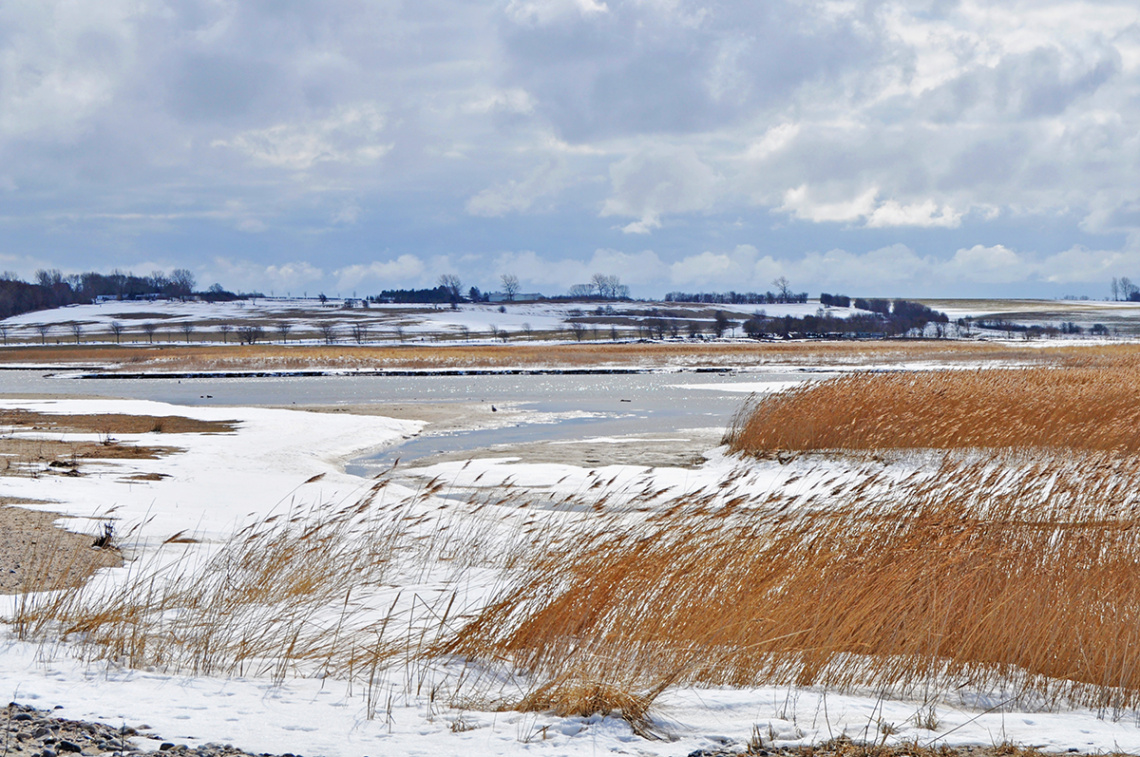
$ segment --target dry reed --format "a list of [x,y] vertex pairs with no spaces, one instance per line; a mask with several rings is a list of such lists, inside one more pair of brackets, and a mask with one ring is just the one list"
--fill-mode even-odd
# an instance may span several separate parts
[[796,509],[672,506],[635,528],[608,521],[562,546],[533,556],[520,581],[494,601],[440,650],[491,665],[498,660],[533,677],[543,702],[576,701],[593,686],[645,696],[675,683],[743,686],[790,683],[923,696],[957,685],[1115,710],[1140,704],[1140,511],[1135,494],[1140,466],[1135,460],[1092,455],[1073,463],[994,459],[949,462],[933,476],[917,477],[900,486],[864,488],[853,504],[832,507],[824,494]]
[[849,375],[752,400],[739,412],[725,439],[734,453],[761,454],[784,450],[873,450],[923,448],[946,449],[983,448],[1025,449],[1029,448],[1140,452],[1140,366],[1129,363],[1097,368],[1036,368]]

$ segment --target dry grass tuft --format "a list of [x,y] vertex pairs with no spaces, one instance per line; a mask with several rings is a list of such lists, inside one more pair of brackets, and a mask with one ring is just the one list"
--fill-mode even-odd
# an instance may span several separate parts
[[740,411],[725,439],[734,453],[761,454],[787,450],[873,450],[920,448],[949,449],[1068,449],[1140,453],[1140,390],[1140,365],[1120,363],[1100,368],[1041,368],[850,375],[753,400]]

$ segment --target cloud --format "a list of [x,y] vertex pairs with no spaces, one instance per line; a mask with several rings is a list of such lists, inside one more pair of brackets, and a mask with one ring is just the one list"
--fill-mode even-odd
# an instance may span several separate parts
[[367,282],[381,289],[405,286],[422,278],[427,269],[423,261],[417,255],[405,254],[394,259],[383,261],[374,261],[368,264],[356,264],[343,267],[334,272],[339,287],[343,289],[353,289]]
[[324,277],[324,271],[306,261],[265,264],[249,260],[235,260],[216,256],[210,265],[206,266],[202,280],[218,281],[235,290],[248,291],[273,291],[278,292],[297,291],[320,283]]
[[341,108],[335,115],[317,121],[275,125],[265,129],[252,130],[241,133],[229,140],[214,140],[212,147],[233,149],[245,154],[257,164],[297,171],[306,170],[321,162],[359,164],[373,163],[392,150],[392,145],[379,142],[386,120],[373,104]]
[[541,164],[524,178],[494,185],[481,191],[467,201],[465,208],[469,215],[488,217],[498,217],[515,212],[523,212],[532,208],[538,200],[554,195],[564,186],[566,179],[565,164],[562,159],[552,158]]
[[610,171],[612,191],[601,212],[602,216],[631,216],[638,219],[622,229],[628,233],[647,233],[661,226],[662,215],[707,210],[713,205],[721,178],[700,159],[693,148],[666,149],[658,148],[636,153],[612,165]]

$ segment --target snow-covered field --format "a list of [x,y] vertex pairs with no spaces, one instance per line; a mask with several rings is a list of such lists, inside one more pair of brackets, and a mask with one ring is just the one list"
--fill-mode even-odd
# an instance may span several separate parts
[[[320,755],[417,754],[686,754],[699,748],[744,747],[755,729],[775,744],[805,744],[837,736],[929,744],[1021,744],[1056,750],[1140,752],[1140,718],[1134,713],[1113,720],[1088,709],[1056,709],[1004,703],[1000,696],[963,688],[937,703],[937,727],[920,727],[928,705],[918,701],[786,687],[668,689],[655,703],[652,722],[665,740],[643,740],[623,719],[494,711],[489,702],[445,698],[472,671],[447,660],[431,666],[397,663],[366,688],[358,676],[330,674],[327,667],[298,665],[286,674],[193,675],[155,665],[134,670],[119,660],[96,659],[82,643],[18,640],[14,628],[6,626],[0,674],[10,699],[48,708],[59,705],[61,716],[148,727],[180,743],[228,742],[248,750]],[[126,534],[127,566],[105,572],[101,591],[111,592],[151,566],[199,564],[231,543],[230,534],[285,513],[310,519],[365,497],[375,482],[343,473],[347,460],[421,431],[423,423],[368,416],[254,408],[187,408],[150,401],[70,400],[3,400],[3,407],[67,414],[110,412],[238,421],[234,434],[119,435],[121,443],[174,444],[182,451],[152,460],[117,460],[84,464],[83,475],[0,478],[4,496],[52,500],[51,509],[95,526],[110,516]],[[507,549],[533,514],[494,499],[507,486],[514,497],[559,498],[639,491],[702,492],[733,479],[735,491],[811,491],[831,487],[844,470],[751,462],[743,472],[739,461],[712,449],[703,467],[679,469],[613,465],[595,469],[503,459],[444,463],[394,474],[359,523],[378,523],[391,512],[436,541],[448,528],[463,545],[422,547],[415,537],[406,545],[412,561],[394,566],[364,595],[351,595],[363,618],[390,606],[409,609],[401,634],[412,634],[416,604],[436,614],[448,593],[468,612],[487,600],[505,577],[486,567],[486,556]],[[589,520],[589,513],[552,509],[541,514],[548,526]],[[162,474],[153,481],[127,480],[127,473]],[[2,607],[5,618],[16,612],[18,600],[8,597]],[[192,534],[194,543],[164,544],[173,536]],[[67,441],[77,435],[20,431]]]
[[[722,310],[738,324],[760,309],[771,317],[815,315],[820,309],[818,303],[738,306],[627,302],[601,303],[559,302],[461,304],[454,310],[446,306],[381,304],[347,307],[345,301],[331,299],[324,305],[308,299],[263,298],[254,300],[220,303],[165,301],[147,302],[117,301],[32,312],[5,319],[11,340],[75,342],[75,328],[79,328],[81,341],[115,342],[112,324],[121,326],[120,343],[151,342],[152,335],[143,330],[149,325],[156,329],[152,337],[159,341],[220,341],[224,327],[234,330],[227,340],[237,341],[237,330],[249,324],[262,328],[264,341],[282,341],[281,324],[286,328],[285,341],[325,341],[321,326],[332,326],[337,340],[379,342],[430,336],[449,336],[455,339],[488,339],[503,331],[514,336],[564,331],[574,320],[599,328],[608,335],[611,324],[623,335],[651,318],[701,323],[706,333],[711,329],[713,311]],[[830,308],[830,314],[843,318],[857,311],[851,308]]]

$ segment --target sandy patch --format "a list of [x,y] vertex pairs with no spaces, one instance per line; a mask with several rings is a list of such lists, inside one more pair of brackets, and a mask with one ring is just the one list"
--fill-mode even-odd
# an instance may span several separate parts
[[[62,517],[56,513],[28,510],[12,504],[42,504],[0,499],[0,594],[11,594],[44,589],[78,586],[98,569],[122,565],[122,557],[116,549],[97,549],[92,546],[95,538],[92,534],[74,533],[55,524]],[[87,523],[94,533],[101,528],[101,524]]]

